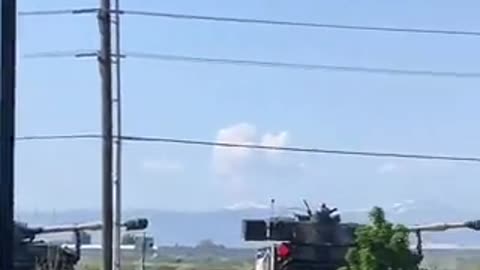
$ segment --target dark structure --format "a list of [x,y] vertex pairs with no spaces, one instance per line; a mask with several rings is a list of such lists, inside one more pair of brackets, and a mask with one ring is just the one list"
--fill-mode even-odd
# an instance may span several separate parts
[[[73,270],[75,266],[80,259],[81,255],[81,245],[84,240],[85,231],[96,231],[104,229],[102,223],[96,223],[76,225],[65,225],[42,227],[29,227],[25,224],[15,222],[14,247],[14,265],[13,270],[36,270],[40,269],[45,270]],[[72,249],[61,245],[49,243],[43,240],[37,239],[37,236],[46,234],[59,233],[65,232],[70,232],[74,234],[75,249]],[[148,220],[144,219],[135,219],[124,222],[122,226],[128,231],[145,229],[148,225]]]
[[13,242],[13,216],[14,207],[13,203],[14,183],[14,159],[15,115],[15,78],[16,34],[16,0],[1,0],[1,7],[1,44],[1,76],[0,99],[0,199],[0,270],[11,270],[13,262],[12,250]]
[[295,214],[294,217],[273,217],[267,220],[243,220],[244,240],[249,241],[273,241],[281,243],[274,250],[273,258],[274,256],[275,269],[322,269],[329,270],[337,269],[345,264],[345,255],[349,248],[355,244],[355,230],[361,224],[351,223],[342,223],[340,217],[336,212],[336,208],[331,209],[324,205],[318,211],[312,212],[306,201],[307,215]]
[[102,137],[102,219],[104,226],[102,233],[103,263],[103,268],[107,270],[111,270],[113,265],[113,161],[113,139],[112,96],[112,71],[111,66],[112,62],[111,47],[111,0],[100,0],[100,8],[98,11],[98,16],[99,29],[101,37],[101,46],[98,58],[101,81]]
[[[304,201],[307,209],[307,215],[297,214],[292,217],[275,217],[265,220],[243,220],[243,227],[244,241],[275,242],[271,246],[259,249],[257,260],[267,258],[269,266],[263,266],[262,270],[290,270],[305,269],[334,270],[346,265],[345,257],[349,248],[355,246],[355,230],[364,225],[357,223],[346,223],[342,222],[336,208],[328,208],[324,203],[318,211],[312,212],[307,202]],[[452,223],[425,225],[408,228],[412,233],[416,233],[417,239],[417,252],[419,259],[423,257],[421,235],[421,231],[442,231],[457,228],[469,228],[475,230],[480,230],[480,221],[471,221],[463,223]]]

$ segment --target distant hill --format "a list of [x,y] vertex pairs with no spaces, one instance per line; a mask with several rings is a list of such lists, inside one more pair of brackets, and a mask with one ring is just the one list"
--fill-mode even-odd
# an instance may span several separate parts
[[[125,211],[124,217],[145,217],[150,220],[149,233],[153,235],[158,245],[185,245],[192,246],[205,239],[210,239],[217,243],[231,247],[240,247],[246,244],[242,241],[241,228],[241,220],[245,218],[267,218],[272,212],[268,209],[254,205],[247,207],[234,207],[208,212],[182,212],[155,210],[133,210]],[[477,218],[471,213],[428,202],[426,203],[412,203],[404,205],[397,205],[386,209],[388,218],[394,221],[409,224],[464,221]],[[45,212],[22,212],[17,214],[22,221],[35,225],[58,223],[76,223],[100,220],[100,212],[92,210],[71,210],[73,211],[58,212],[54,214]],[[476,233],[464,230],[454,232],[440,233],[432,233],[425,236],[425,242],[474,246],[480,246],[480,232]],[[346,221],[361,222],[368,222],[367,212],[362,210],[342,212],[342,219]],[[283,214],[287,213],[286,209],[280,208],[276,211]]]

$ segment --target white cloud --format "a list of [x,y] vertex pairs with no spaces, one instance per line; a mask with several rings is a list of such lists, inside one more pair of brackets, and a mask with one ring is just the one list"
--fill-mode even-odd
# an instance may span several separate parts
[[445,175],[446,172],[450,171],[458,166],[458,164],[450,163],[446,163],[431,161],[422,161],[424,162],[401,160],[396,160],[392,161],[388,161],[381,163],[378,167],[374,168],[375,172],[382,175],[395,173],[396,174],[400,173],[405,175],[408,174],[414,177],[418,177],[421,175],[431,176],[436,175]]
[[[276,133],[278,134],[271,133],[267,133],[262,136],[261,142],[260,144],[264,146],[281,147],[282,147],[286,146],[288,139],[288,134],[285,130],[281,132]],[[271,150],[268,150],[266,154],[271,158],[278,156],[280,152]]]
[[[276,133],[268,132],[264,134],[258,134],[256,127],[248,123],[239,123],[219,130],[217,134],[216,141],[222,143],[251,144],[257,144],[266,146],[281,147],[286,145],[288,138],[288,132],[284,131]],[[238,176],[249,165],[255,162],[257,158],[261,158],[255,150],[243,148],[219,147],[215,147],[213,151],[213,163],[215,171],[217,174],[229,176]],[[278,155],[281,152],[275,151],[267,151],[269,157]]]
[[394,163],[384,163],[377,169],[377,173],[381,174],[385,174],[390,173],[394,171],[398,170],[398,165]]
[[[286,159],[282,152],[270,150],[260,150],[244,148],[224,147],[213,147],[212,164],[213,170],[216,176],[215,181],[222,187],[222,191],[236,201],[240,201],[248,199],[264,185],[263,180],[279,178],[279,174],[284,175],[301,169],[296,159],[295,161]],[[286,145],[289,137],[288,131],[270,132],[259,132],[255,126],[249,123],[243,122],[220,129],[217,133],[216,138],[216,142],[224,143],[249,144],[280,147]],[[255,186],[256,181],[263,181],[260,185]]]
[[255,209],[269,209],[270,206],[265,204],[258,203],[250,201],[242,201],[229,206],[225,207],[225,209],[230,210],[236,210]]
[[395,203],[394,204],[392,207],[393,212],[398,214],[406,212],[415,208],[415,203],[417,203],[413,200],[409,199],[401,202]]
[[[252,154],[251,149],[241,148],[237,148],[215,147],[213,151],[214,167],[217,174],[225,175],[234,174],[236,171],[241,169]],[[256,128],[248,123],[242,123],[224,128],[218,131],[216,141],[222,143],[251,144],[253,143],[256,135]]]
[[287,142],[288,138],[288,133],[285,131],[283,131],[276,134],[272,133],[267,133],[262,136],[261,144],[266,146],[281,147],[285,146]]
[[165,174],[166,173],[170,174],[173,173],[179,173],[184,171],[184,165],[177,161],[168,160],[164,159],[156,159],[158,160],[150,159],[152,160],[147,160],[142,163],[142,168],[149,171],[159,173]]

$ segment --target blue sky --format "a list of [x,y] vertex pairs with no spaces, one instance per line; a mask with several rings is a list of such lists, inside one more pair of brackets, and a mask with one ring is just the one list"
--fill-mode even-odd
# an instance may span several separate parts
[[[284,145],[347,149],[480,156],[478,116],[480,95],[477,79],[434,78],[292,70],[166,62],[144,59],[129,59],[123,64],[124,132],[129,134],[214,140],[219,138],[261,143],[266,141]],[[477,198],[479,165],[455,163],[395,160],[292,154],[270,155],[254,152],[216,152],[210,148],[161,144],[127,143],[124,152],[124,204],[126,208],[169,208],[196,210],[217,208],[240,202],[266,202],[273,196],[286,204],[297,203],[301,197],[330,202],[349,208],[425,199],[469,208],[468,202]],[[478,71],[480,38],[472,37],[348,31],[197,22],[132,16],[123,18],[123,49],[129,51],[309,63],[450,71]],[[17,135],[84,133],[100,132],[100,100],[98,68],[94,59],[26,59],[21,55],[36,52],[96,49],[99,45],[97,23],[93,15],[75,16],[19,17],[18,114]],[[263,1],[123,0],[123,9],[129,9],[312,22],[443,29],[480,30],[478,19],[478,1],[361,1]],[[16,204],[19,209],[45,209],[98,208],[100,204],[100,144],[95,141],[41,142],[17,143],[17,163]],[[46,1],[20,1],[19,10],[54,9],[96,7],[98,1]],[[357,191],[371,190],[368,199]]]

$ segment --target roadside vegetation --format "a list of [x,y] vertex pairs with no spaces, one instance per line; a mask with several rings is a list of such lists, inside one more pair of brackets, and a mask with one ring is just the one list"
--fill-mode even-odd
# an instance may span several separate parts
[[344,270],[383,270],[387,269],[394,270],[419,270],[422,259],[420,255],[410,249],[409,232],[405,226],[398,224],[394,224],[386,220],[385,213],[383,209],[379,207],[374,207],[369,214],[370,224],[360,227],[356,232],[356,247],[349,250],[346,257],[348,263],[347,267],[341,268]]
[[[357,237],[357,246],[349,250],[346,257],[348,265],[340,270],[435,270],[480,270],[480,255],[473,257],[469,257],[458,252],[450,255],[443,253],[437,258],[426,255],[424,260],[414,251],[410,249],[409,233],[405,226],[388,221],[382,208],[375,207],[369,212],[370,223],[361,227],[356,231]],[[158,261],[147,261],[143,269],[138,261],[124,262],[122,266],[124,270],[254,270],[253,259],[245,261],[221,261],[214,251],[213,243],[205,240],[197,246],[198,259],[191,261],[164,260]],[[101,270],[101,263],[80,263],[77,269],[82,270]],[[204,259],[205,253],[213,254],[208,259]]]

